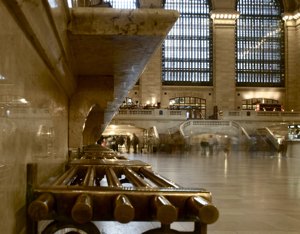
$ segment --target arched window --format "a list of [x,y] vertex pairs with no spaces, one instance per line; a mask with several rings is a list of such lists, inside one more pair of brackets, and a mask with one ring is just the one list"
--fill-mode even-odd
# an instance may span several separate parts
[[240,17],[237,21],[236,34],[236,82],[237,86],[267,86],[280,87],[284,86],[285,75],[284,62],[284,38],[283,21],[281,16],[282,8],[278,0],[239,0],[237,3],[237,9],[240,13]]
[[169,9],[178,10],[180,13],[180,17],[175,24],[167,36],[162,48],[162,80],[164,85],[212,85],[212,30],[211,25],[209,0],[191,0],[187,1],[181,0],[167,0],[165,4],[165,9]]

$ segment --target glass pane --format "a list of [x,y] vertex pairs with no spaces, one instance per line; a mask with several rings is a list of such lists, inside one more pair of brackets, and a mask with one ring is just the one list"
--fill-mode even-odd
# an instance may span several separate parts
[[237,9],[240,13],[240,17],[237,21],[236,36],[236,80],[238,86],[284,86],[284,38],[283,21],[281,16],[282,10],[278,1],[279,0],[240,0],[237,5]]
[[192,0],[188,1],[172,0],[167,0],[165,6],[166,9],[172,9],[180,11],[180,17],[168,35],[163,45],[162,56],[162,78],[165,85],[171,84],[180,85],[202,85],[212,85],[212,54],[211,21],[209,13],[210,9],[208,0]]
[[136,7],[135,0],[110,0],[107,2],[110,2],[113,8],[120,9],[135,9]]

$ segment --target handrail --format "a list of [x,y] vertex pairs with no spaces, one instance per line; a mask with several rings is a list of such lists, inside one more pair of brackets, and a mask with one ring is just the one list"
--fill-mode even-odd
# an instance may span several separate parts
[[[249,136],[244,129],[240,127],[246,125],[252,121],[269,122],[267,123],[276,122],[293,122],[300,121],[300,112],[292,112],[284,111],[286,112],[256,111],[233,111],[223,111],[218,120],[198,119],[187,119],[187,110],[156,109],[147,109],[137,108],[135,109],[120,109],[117,115],[114,117],[116,121],[129,121],[133,119],[137,119],[151,121],[164,120],[173,121],[177,121],[174,125],[178,126],[177,131],[181,122],[196,121],[200,121],[199,123],[205,121],[206,125],[211,121],[226,121],[231,121],[232,125],[240,124],[238,128],[243,132],[248,139]],[[169,127],[169,133],[174,130],[170,127]],[[157,123],[158,127],[159,127],[160,123]],[[265,124],[266,127],[269,124]],[[214,122],[214,126],[216,123]]]
[[267,138],[271,141],[272,145],[278,150],[280,148],[280,144],[277,139],[277,138],[271,130],[267,127],[263,129],[265,129],[266,130],[267,134],[266,133]]
[[244,135],[245,135],[248,140],[251,140],[251,137],[250,136],[244,127],[243,127],[238,123],[235,122],[235,124],[237,124],[241,130]]
[[182,135],[182,136],[187,137],[184,130],[185,129],[189,126],[218,126],[216,127],[225,126],[232,127],[236,129],[238,131],[240,131],[244,133],[249,140],[251,138],[244,128],[241,127],[241,125],[233,121],[221,120],[189,120],[180,125],[180,128],[179,128]]

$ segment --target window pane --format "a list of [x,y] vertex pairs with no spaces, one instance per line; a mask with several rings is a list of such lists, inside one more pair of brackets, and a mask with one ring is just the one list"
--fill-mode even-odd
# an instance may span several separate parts
[[207,0],[192,0],[188,1],[180,0],[167,0],[165,6],[166,9],[172,9],[180,11],[180,17],[177,21],[172,29],[169,33],[163,45],[162,62],[163,85],[212,85],[212,46],[211,29],[210,8]]
[[240,0],[237,5],[237,9],[240,13],[240,17],[237,21],[236,38],[236,81],[238,86],[284,86],[284,39],[283,22],[281,16],[282,10],[278,1],[276,0]]
[[137,0],[110,0],[107,2],[110,2],[113,8],[120,9],[134,9],[136,8],[136,4],[135,1]]

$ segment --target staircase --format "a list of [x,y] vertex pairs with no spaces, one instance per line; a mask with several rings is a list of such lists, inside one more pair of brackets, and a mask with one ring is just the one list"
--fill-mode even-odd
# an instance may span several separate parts
[[274,141],[270,140],[270,134],[267,130],[266,128],[260,128],[256,130],[256,134],[251,136],[252,140],[253,138],[252,144],[250,148],[250,150],[257,151],[268,151],[272,152],[273,151],[277,151],[277,147],[276,147],[273,142],[277,139],[274,139]]

